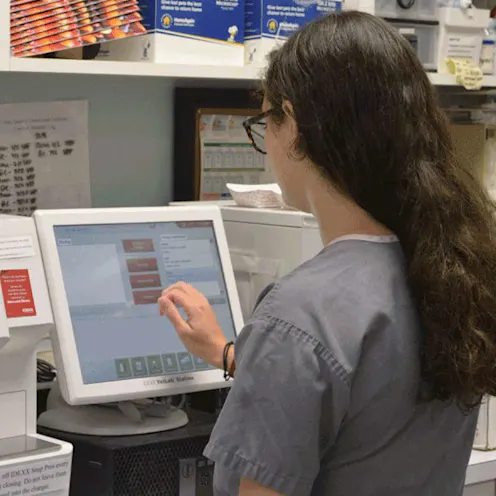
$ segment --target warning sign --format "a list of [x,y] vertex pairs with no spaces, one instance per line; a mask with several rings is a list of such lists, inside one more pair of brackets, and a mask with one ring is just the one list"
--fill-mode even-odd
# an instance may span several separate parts
[[0,467],[0,496],[20,496],[24,495],[35,496],[39,495],[54,496],[64,496],[68,494],[70,480],[71,460],[60,457],[53,460],[48,460],[13,466]]
[[28,270],[5,270],[0,272],[0,280],[7,318],[27,317],[36,315],[36,310],[33,297],[30,279]]

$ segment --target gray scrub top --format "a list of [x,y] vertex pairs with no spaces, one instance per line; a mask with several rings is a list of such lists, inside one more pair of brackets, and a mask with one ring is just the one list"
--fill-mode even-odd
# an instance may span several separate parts
[[477,411],[465,416],[454,404],[418,402],[420,375],[419,350],[422,332],[415,306],[407,286],[404,260],[400,243],[375,240],[344,239],[331,245],[266,291],[236,342],[236,377],[205,452],[215,462],[214,491],[215,496],[238,496],[240,477],[246,477],[287,496],[461,496],[476,427]]

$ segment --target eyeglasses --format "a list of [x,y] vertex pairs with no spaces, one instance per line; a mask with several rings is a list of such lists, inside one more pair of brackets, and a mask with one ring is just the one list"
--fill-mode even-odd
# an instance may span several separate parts
[[255,116],[248,119],[243,122],[243,126],[253,147],[262,154],[267,154],[265,146],[265,138],[267,126],[266,119],[272,112],[272,109]]

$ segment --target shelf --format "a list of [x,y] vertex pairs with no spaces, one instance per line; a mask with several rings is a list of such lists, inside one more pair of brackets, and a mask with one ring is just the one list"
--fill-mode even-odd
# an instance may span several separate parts
[[483,452],[474,450],[471,456],[467,472],[466,481],[466,485],[482,483],[496,479],[496,451]]
[[36,58],[10,58],[10,72],[73,74],[108,75],[175,78],[180,79],[215,79],[249,81],[255,81],[259,79],[262,69],[256,66],[240,67],[188,65],[177,65],[159,64],[147,62],[113,62],[97,60],[82,61],[78,60],[44,59]]
[[[0,0],[0,71],[11,72],[36,73],[106,75],[149,77],[158,77],[176,79],[210,80],[211,83],[216,81],[239,82],[243,84],[255,82],[260,78],[262,71],[260,67],[253,66],[243,67],[157,64],[145,62],[126,62],[88,61],[45,59],[22,59],[9,57],[10,17],[10,2]],[[431,73],[429,76],[433,84],[439,86],[457,86],[454,76]],[[496,88],[496,76],[486,76],[484,86],[491,88]]]
[[[148,62],[115,62],[95,60],[88,61],[72,60],[25,58],[10,58],[10,72],[48,73],[67,74],[110,75],[145,77],[159,77],[177,79],[198,79],[242,81],[257,81],[263,73],[263,69],[257,66],[234,67],[224,66],[180,65],[159,64]],[[432,83],[437,86],[459,86],[455,81],[455,77],[448,74],[429,73],[429,77]],[[485,76],[484,87],[496,87],[496,76]]]
[[[437,86],[457,86],[462,88],[456,81],[455,76],[448,74],[429,73],[429,77],[432,83]],[[496,76],[484,76],[484,80],[483,87],[496,87]]]

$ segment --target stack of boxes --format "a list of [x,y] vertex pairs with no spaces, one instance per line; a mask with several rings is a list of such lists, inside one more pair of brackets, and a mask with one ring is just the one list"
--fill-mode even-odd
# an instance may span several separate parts
[[[124,61],[145,61],[158,63],[241,67],[245,65],[263,66],[269,52],[305,24],[324,15],[350,9],[365,11],[386,19],[410,40],[426,69],[445,73],[451,71],[449,61],[460,58],[478,67],[486,29],[489,23],[489,11],[475,8],[441,7],[433,0],[416,0],[412,3],[395,0],[11,0],[11,51],[14,56],[26,57],[112,40],[120,40],[103,44],[98,55],[100,59]],[[490,73],[495,64],[485,59],[494,57],[494,47],[490,54],[484,56],[485,73]]]
[[148,61],[161,63],[242,66],[246,63],[263,64],[268,52],[307,22],[331,12],[341,12],[342,0],[140,0],[141,11],[148,34],[140,38],[106,45],[100,53],[99,58],[114,60]]
[[105,45],[98,58],[126,61],[147,61],[160,63],[240,66],[251,65],[263,66],[269,52],[305,24],[319,17],[344,10],[355,9],[368,12],[387,19],[412,42],[426,70],[448,72],[447,58],[468,57],[478,66],[485,26],[489,20],[489,11],[479,9],[439,8],[434,0],[417,0],[408,8],[403,8],[397,0],[165,0],[140,0],[141,11],[148,34],[143,37]]
[[148,61],[152,62],[178,64],[226,65],[243,66],[244,16],[244,0],[140,0],[141,11],[144,18],[143,22],[148,34],[138,39],[109,44],[102,49],[98,57],[114,60]]
[[141,22],[142,18],[137,0],[11,0],[11,52],[13,56],[21,57],[36,56],[58,51],[82,47],[87,45],[139,35],[146,32]]
[[268,53],[283,42],[306,23],[330,13],[339,13],[342,8],[342,2],[330,0],[245,0],[245,64],[264,65]]

